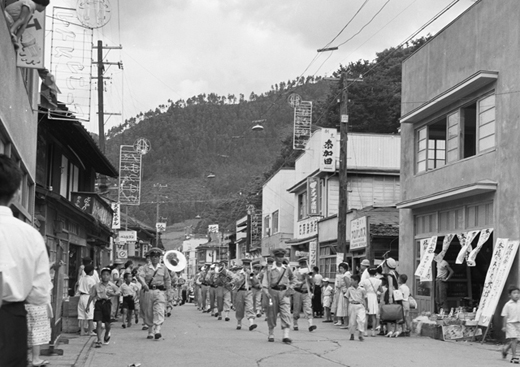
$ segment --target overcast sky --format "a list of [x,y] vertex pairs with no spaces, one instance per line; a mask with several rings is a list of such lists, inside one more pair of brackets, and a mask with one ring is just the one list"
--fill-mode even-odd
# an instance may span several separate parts
[[[123,112],[123,117],[111,116],[106,123],[107,129],[141,112],[145,112],[171,100],[186,99],[194,95],[213,92],[222,95],[243,93],[247,98],[252,91],[258,94],[268,91],[272,85],[302,75],[329,75],[342,64],[361,59],[374,59],[377,52],[400,43],[454,0],[209,0],[110,0],[112,18],[107,25],[94,31],[94,40],[102,39],[108,45],[123,45],[122,51],[111,50],[106,57],[107,61],[123,61],[124,71],[111,66],[106,75],[114,78],[107,83],[106,112]],[[474,0],[461,0],[451,10],[423,31],[420,35],[434,34],[473,4]],[[337,46],[361,30],[359,34],[332,53],[322,53],[311,63],[317,54],[316,50],[325,46],[338,34],[365,2],[364,6],[359,13],[330,46]],[[54,6],[76,7],[76,0],[52,0]],[[96,116],[93,112],[92,122],[84,123],[87,129],[97,132]],[[97,105],[96,90],[92,90],[92,104]],[[46,15],[53,14],[50,8]],[[366,25],[374,15],[373,21]]]

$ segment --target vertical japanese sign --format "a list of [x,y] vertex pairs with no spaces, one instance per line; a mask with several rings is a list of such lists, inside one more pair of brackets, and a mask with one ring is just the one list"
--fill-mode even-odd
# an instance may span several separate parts
[[308,209],[308,215],[313,216],[320,215],[320,181],[319,177],[309,177],[307,180],[307,191],[308,199],[307,197]]
[[26,28],[23,33],[20,40],[20,47],[17,53],[17,67],[34,68],[40,69],[44,68],[44,56],[45,24],[45,12],[41,12],[35,11],[32,17],[29,21]]
[[351,221],[350,230],[350,250],[356,250],[366,248],[368,244],[369,236],[369,231],[368,218],[369,217],[365,216]]
[[459,239],[461,247],[461,250],[460,250],[455,262],[457,264],[462,264],[465,258],[467,258],[469,254],[472,250],[471,243],[479,232],[481,231],[479,230],[475,230],[477,231],[470,231],[466,233],[458,234],[456,235]]
[[[425,250],[422,254],[420,263],[416,270],[415,275],[423,279],[427,277],[429,272],[431,275],[431,264],[435,256],[435,250],[437,243],[437,236],[432,236],[428,241]],[[425,246],[423,242],[421,242],[421,246]]]
[[111,203],[111,207],[113,211],[112,229],[120,229],[121,227],[120,205],[119,203]]
[[55,6],[53,10],[50,71],[54,76],[63,96],[63,101],[71,112],[79,119],[85,121],[90,121],[92,52],[93,31],[79,24],[76,15],[76,9],[59,7]]
[[119,188],[119,195],[118,202],[122,205],[140,205],[141,183],[141,165],[142,157],[141,153],[135,150],[133,146],[127,145],[120,145],[120,157]]
[[486,327],[488,326],[494,314],[511,267],[517,253],[520,242],[519,240],[511,241],[499,238],[496,243],[490,265],[487,272],[483,290],[476,316],[476,320],[478,321],[478,325]]
[[308,101],[302,101],[299,105],[294,108],[294,120],[293,143],[293,149],[298,150],[304,150],[307,143],[311,136],[312,112],[312,102]]
[[475,249],[472,250],[469,254],[466,261],[468,266],[472,267],[476,266],[476,259],[477,255],[480,251],[484,244],[486,243],[494,229],[492,228],[481,230],[479,240]]
[[339,156],[339,144],[337,144],[337,129],[324,129],[321,131],[320,160],[320,171],[327,172],[335,172],[336,168],[336,162]]
[[311,268],[317,265],[317,241],[310,241],[309,244],[309,267]]

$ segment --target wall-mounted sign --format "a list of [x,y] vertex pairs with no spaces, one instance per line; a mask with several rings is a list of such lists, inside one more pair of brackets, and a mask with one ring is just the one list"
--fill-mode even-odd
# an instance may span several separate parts
[[124,259],[126,259],[128,256],[128,251],[126,245],[127,244],[121,243],[117,244],[116,245],[116,254],[117,258]]
[[306,145],[309,140],[311,136],[312,112],[312,102],[308,101],[301,101],[299,105],[294,108],[294,119],[293,142],[293,149],[298,150],[304,150]]
[[84,192],[72,192],[71,195],[72,201],[76,207],[85,212],[89,214],[98,220],[107,227],[110,228],[112,227],[113,215],[111,208],[108,203],[102,200],[98,195],[94,193]]
[[113,214],[112,227],[110,228],[115,229],[120,229],[121,227],[120,207],[120,204],[118,203],[111,203],[111,207],[114,213]]
[[335,172],[336,168],[336,163],[338,159],[339,155],[339,145],[337,141],[337,129],[324,129],[321,131],[320,154],[320,171],[327,172]]
[[45,12],[41,12],[35,11],[22,34],[20,41],[20,46],[17,52],[17,67],[44,69],[44,57],[45,25]]
[[365,216],[360,218],[352,220],[350,228],[351,233],[350,234],[350,250],[356,250],[366,248],[368,244],[369,238],[368,221],[368,217]]
[[157,232],[161,233],[165,232],[166,228],[166,223],[162,222],[158,222],[157,224],[156,222],[156,228]]
[[120,145],[119,195],[118,201],[122,205],[140,205],[141,181],[141,170],[142,154],[134,149],[134,146],[130,145]]
[[137,232],[135,231],[119,231],[118,234],[117,242],[121,243],[125,243],[131,241],[137,241]]
[[302,220],[297,223],[298,231],[296,235],[295,234],[295,238],[302,238],[309,237],[313,235],[317,235],[318,229],[318,220],[322,217],[312,217]]
[[309,266],[312,267],[316,266],[317,264],[317,241],[310,241],[309,246]]
[[308,201],[307,199],[308,207],[308,215],[313,216],[320,215],[320,179],[317,177],[308,177],[307,180],[307,189]]

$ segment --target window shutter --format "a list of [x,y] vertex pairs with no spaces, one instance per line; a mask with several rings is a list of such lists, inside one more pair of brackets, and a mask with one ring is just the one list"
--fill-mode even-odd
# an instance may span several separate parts
[[452,162],[459,160],[460,140],[460,115],[459,111],[447,116],[447,163]]

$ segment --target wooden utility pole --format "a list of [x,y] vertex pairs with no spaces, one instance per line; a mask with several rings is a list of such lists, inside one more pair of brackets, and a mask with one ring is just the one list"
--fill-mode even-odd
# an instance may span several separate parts
[[348,192],[347,169],[348,117],[348,112],[347,105],[348,101],[347,80],[347,76],[345,72],[341,76],[340,82],[342,90],[340,104],[340,142],[339,165],[339,197],[338,220],[338,228],[337,235],[338,245],[337,247],[339,252],[343,253],[343,260],[345,260],[347,250],[346,235],[347,226],[346,225],[348,206]]

